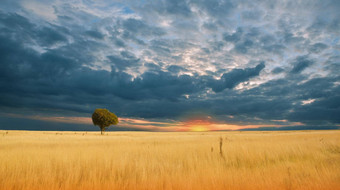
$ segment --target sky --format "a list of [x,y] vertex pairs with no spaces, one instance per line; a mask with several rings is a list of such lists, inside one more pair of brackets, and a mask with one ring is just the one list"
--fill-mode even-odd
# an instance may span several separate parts
[[218,130],[270,130],[313,129],[340,129],[340,0],[284,0],[280,1],[262,0],[166,0],[158,1],[136,0],[113,1],[67,0],[0,0],[0,129],[11,130],[100,130],[92,124],[91,115],[96,108],[105,108],[118,115],[120,123],[110,129],[121,131],[195,131]]

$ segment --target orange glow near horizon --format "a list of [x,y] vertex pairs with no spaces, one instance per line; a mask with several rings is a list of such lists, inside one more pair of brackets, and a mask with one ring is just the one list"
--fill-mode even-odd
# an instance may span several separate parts
[[[180,122],[180,126],[177,131],[191,131],[195,132],[212,131],[218,131],[231,130],[231,131],[243,129],[247,128],[251,129],[267,127],[279,127],[284,125],[261,124],[263,125],[256,124],[258,125],[245,124],[247,125],[230,124],[223,122],[213,120],[209,117],[203,117],[201,118],[193,118],[183,122]],[[294,124],[299,125],[298,123],[294,123]]]
[[[177,132],[184,131],[182,132],[189,131],[198,132],[211,131],[238,130],[248,128],[279,127],[293,125],[303,125],[302,123],[296,122],[289,122],[285,120],[279,120],[288,123],[279,125],[267,124],[230,124],[216,120],[214,120],[209,116],[201,116],[199,117],[190,117],[183,121],[168,120],[162,121],[158,121],[150,120],[142,118],[119,118],[119,123],[116,127],[132,128],[150,131],[179,131]],[[53,122],[65,123],[80,124],[85,124],[92,125],[92,119],[89,117],[60,117],[32,115],[28,116],[17,114],[7,114],[8,117],[23,118],[38,120]]]
[[205,119],[191,119],[189,120],[184,122],[183,124],[186,129],[186,131],[195,131],[199,132],[206,131],[211,131],[213,126],[213,122],[209,120]]

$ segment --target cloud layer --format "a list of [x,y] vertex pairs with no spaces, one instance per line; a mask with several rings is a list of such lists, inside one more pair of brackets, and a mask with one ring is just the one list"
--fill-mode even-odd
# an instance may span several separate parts
[[296,125],[296,123],[307,126],[339,126],[340,122],[340,37],[340,3],[334,0],[296,1],[225,1],[205,0],[167,1],[81,1],[5,1],[0,6],[0,110],[4,114],[36,115],[50,117],[88,117],[96,107],[107,108],[124,118],[143,118],[160,121],[166,119],[181,121],[187,116],[194,114],[212,117],[220,122],[236,125]]

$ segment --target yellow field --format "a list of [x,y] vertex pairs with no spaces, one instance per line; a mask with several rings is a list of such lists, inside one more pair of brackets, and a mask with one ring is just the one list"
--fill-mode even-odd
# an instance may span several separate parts
[[[102,136],[97,132],[38,132],[16,131],[0,131],[0,190],[21,189],[42,189],[46,190],[63,189],[71,190],[84,189],[151,189],[155,190],[166,189],[205,189],[209,190],[222,189],[325,189],[333,190],[340,189],[340,131],[302,131],[280,132],[157,132],[109,132]],[[222,155],[219,150],[221,136],[223,140]]]

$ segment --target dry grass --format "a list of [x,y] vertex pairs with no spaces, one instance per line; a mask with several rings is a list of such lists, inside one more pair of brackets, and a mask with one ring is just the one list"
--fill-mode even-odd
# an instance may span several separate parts
[[[288,189],[340,189],[340,131],[257,132],[183,132],[179,133],[117,132],[111,132],[104,136],[100,136],[98,132],[37,132],[15,131],[0,131],[0,190],[21,189],[67,189],[71,190],[84,189],[177,189],[208,189]],[[219,144],[222,136],[223,147]],[[222,147],[222,155],[220,151],[220,146]]]

